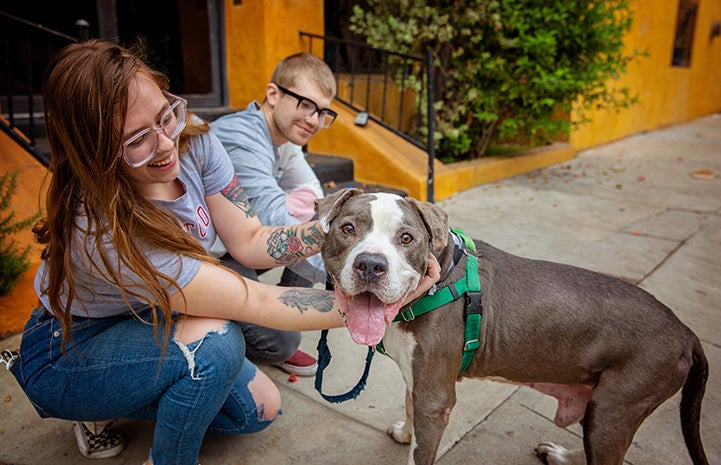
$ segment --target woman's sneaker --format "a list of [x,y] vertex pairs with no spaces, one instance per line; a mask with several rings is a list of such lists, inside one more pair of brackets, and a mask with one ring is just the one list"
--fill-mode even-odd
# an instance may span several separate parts
[[80,452],[86,457],[93,459],[99,459],[113,457],[121,453],[124,448],[126,443],[124,438],[118,433],[111,428],[112,422],[102,426],[98,426],[93,422],[73,422],[75,435]]

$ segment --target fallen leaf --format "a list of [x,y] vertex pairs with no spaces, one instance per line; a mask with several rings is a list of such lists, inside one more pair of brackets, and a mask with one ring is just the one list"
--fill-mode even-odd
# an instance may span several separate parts
[[706,180],[712,180],[716,178],[714,171],[710,169],[699,169],[691,172],[689,176],[693,179]]
[[5,397],[4,400],[5,403],[9,403],[12,399],[13,398],[9,395]]

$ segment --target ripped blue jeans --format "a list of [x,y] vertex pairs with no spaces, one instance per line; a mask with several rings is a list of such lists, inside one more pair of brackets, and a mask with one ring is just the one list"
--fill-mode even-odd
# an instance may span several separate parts
[[[154,465],[196,465],[204,433],[235,434],[258,432],[268,426],[273,420],[263,420],[248,386],[255,377],[257,368],[244,357],[245,345],[239,323],[229,322],[219,331],[209,333],[200,340],[187,345],[177,342],[171,337],[163,352],[151,325],[153,308],[139,314],[144,321],[130,315],[98,319],[74,318],[72,327],[73,343],[67,347],[66,357],[61,350],[62,324],[41,307],[32,313],[22,337],[21,358],[11,369],[40,416],[74,420],[96,421],[117,418],[135,418],[156,421],[151,451]],[[162,314],[158,311],[161,323],[158,336],[163,341]]]

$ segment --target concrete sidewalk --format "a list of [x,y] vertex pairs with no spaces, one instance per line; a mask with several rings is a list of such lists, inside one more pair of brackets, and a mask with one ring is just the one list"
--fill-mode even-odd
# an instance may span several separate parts
[[[449,213],[452,225],[507,251],[521,255],[569,263],[617,276],[642,286],[672,308],[700,337],[710,363],[710,377],[703,405],[701,432],[710,463],[721,465],[721,195],[721,115],[714,115],[686,124],[636,136],[582,152],[572,161],[469,190],[438,203]],[[406,464],[408,447],[394,443],[384,432],[389,425],[403,417],[403,382],[394,362],[378,354],[374,359],[367,387],[358,399],[338,405],[327,404],[314,390],[312,377],[291,383],[286,374],[274,368],[265,369],[281,388],[285,413],[265,432],[239,437],[207,436],[199,458],[202,465],[289,464],[331,465]],[[533,453],[536,443],[547,439],[572,448],[581,444],[578,425],[563,430],[554,426],[555,401],[533,390],[486,381],[466,380],[457,385],[458,400],[442,443],[438,463],[444,465],[476,463],[526,465],[539,464]],[[62,465],[94,463],[140,465],[147,456],[152,437],[152,423],[119,420],[118,427],[130,443],[121,456],[99,462],[86,459],[78,453],[70,422],[39,418],[9,373],[0,368],[0,465]],[[632,465],[691,464],[681,436],[677,394],[652,414],[641,427],[626,457]],[[332,330],[328,341],[334,358],[325,374],[327,393],[338,393],[354,386],[363,368],[365,349],[354,345],[345,330]],[[315,354],[318,333],[304,334],[303,349]],[[20,337],[14,336],[0,342],[0,348],[18,346]]]

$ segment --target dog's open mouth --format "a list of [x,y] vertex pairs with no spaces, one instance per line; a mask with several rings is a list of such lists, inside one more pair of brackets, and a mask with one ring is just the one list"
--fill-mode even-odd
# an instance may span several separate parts
[[386,326],[391,324],[401,307],[403,300],[402,296],[397,302],[389,303],[384,303],[376,296],[368,291],[348,297],[336,283],[335,289],[336,299],[345,318],[347,327],[354,342],[362,345],[375,346],[383,339]]

